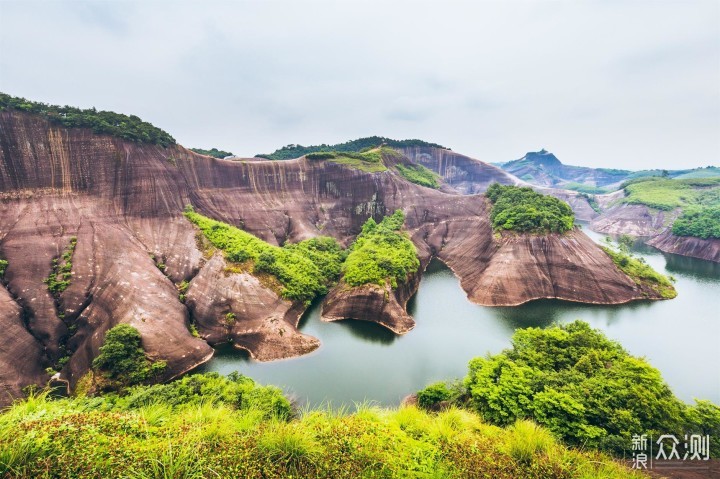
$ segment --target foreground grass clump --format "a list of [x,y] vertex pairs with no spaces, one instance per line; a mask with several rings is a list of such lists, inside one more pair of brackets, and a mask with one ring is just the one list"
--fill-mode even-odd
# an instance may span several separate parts
[[571,230],[574,225],[574,213],[568,204],[554,197],[540,194],[527,187],[505,186],[495,183],[488,188],[485,194],[493,205],[490,216],[493,227],[497,230],[507,230],[543,234],[551,232],[562,233]]
[[427,168],[421,165],[407,165],[397,164],[396,167],[398,171],[404,178],[413,183],[430,188],[438,189],[440,186],[437,175]]
[[407,234],[401,231],[404,221],[404,214],[400,209],[391,215],[386,217],[378,224],[371,217],[365,223],[360,234],[353,245],[343,267],[344,281],[352,286],[360,286],[366,284],[376,284],[384,287],[388,282],[392,288],[397,288],[398,284],[406,281],[409,275],[416,272],[420,265],[415,247]]
[[380,148],[362,152],[352,152],[348,151],[342,152],[316,152],[307,154],[306,158],[310,160],[325,160],[344,165],[348,167],[370,173],[386,171],[388,169],[383,162],[382,157],[383,153],[390,151],[395,152],[386,148]]
[[487,421],[500,426],[514,426],[516,438],[525,437],[519,444],[511,445],[514,457],[524,460],[535,450],[545,450],[550,442],[545,431],[536,431],[532,425],[516,423],[529,417],[567,444],[606,451],[630,457],[633,434],[674,434],[681,438],[684,434],[711,435],[711,455],[715,444],[720,445],[716,437],[720,431],[720,407],[705,401],[698,401],[695,406],[689,406],[676,398],[659,373],[643,359],[631,356],[616,342],[610,340],[584,322],[577,321],[570,324],[543,329],[531,328],[518,330],[512,338],[513,347],[499,354],[471,360],[465,383],[465,394],[452,396],[437,385],[430,386],[431,395],[426,394],[427,390],[419,392],[418,397],[436,395],[442,401],[450,401],[476,411]]
[[694,205],[715,205],[720,206],[720,177],[683,179],[673,179],[657,177],[648,177],[634,180],[624,185],[625,198],[620,201],[627,204],[640,204],[660,210],[669,211],[676,208]]
[[244,265],[249,272],[270,274],[276,278],[281,285],[280,294],[287,299],[303,301],[307,304],[318,295],[326,294],[329,288],[338,278],[345,253],[334,239],[327,237],[319,237],[280,247],[271,245],[249,233],[224,223],[209,218],[194,212],[191,208],[187,208],[184,214],[192,223],[196,225],[211,244],[224,252],[228,261]]
[[656,271],[641,258],[638,258],[632,255],[626,243],[620,242],[617,246],[613,246],[612,242],[607,238],[606,245],[600,246],[613,261],[620,270],[636,282],[640,286],[647,287],[665,299],[671,299],[677,297],[677,292],[672,283],[671,279]]
[[506,429],[484,424],[475,413],[454,408],[433,415],[411,406],[393,410],[362,406],[352,415],[330,410],[307,410],[299,417],[292,417],[282,409],[279,413],[266,401],[247,400],[248,397],[279,397],[276,389],[258,386],[242,376],[192,375],[170,385],[132,388],[128,395],[52,400],[45,394],[33,396],[0,413],[0,476],[19,478],[88,478],[111,477],[156,478],[199,478],[222,477],[263,478],[452,478],[587,478],[620,479],[642,477],[601,454],[571,450],[558,443],[548,431],[528,421],[520,421]]
[[672,234],[679,236],[692,236],[705,239],[714,238],[720,238],[720,205],[715,206],[703,207],[691,207],[684,211],[674,222],[672,228]]

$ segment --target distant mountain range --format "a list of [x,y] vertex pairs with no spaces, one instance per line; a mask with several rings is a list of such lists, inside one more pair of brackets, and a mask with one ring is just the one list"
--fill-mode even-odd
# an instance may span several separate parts
[[604,193],[618,189],[623,182],[641,177],[658,176],[681,179],[700,178],[716,176],[720,176],[720,168],[711,166],[701,168],[680,170],[663,170],[657,169],[636,171],[617,169],[584,167],[580,166],[565,165],[552,153],[543,149],[536,152],[529,152],[522,158],[508,162],[495,164],[507,172],[529,183],[540,186],[569,189],[587,193]]

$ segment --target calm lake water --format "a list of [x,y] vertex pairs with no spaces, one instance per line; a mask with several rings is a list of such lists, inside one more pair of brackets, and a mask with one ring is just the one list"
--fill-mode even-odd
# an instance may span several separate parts
[[[691,403],[693,398],[708,399],[720,405],[720,264],[662,253],[639,242],[632,249],[655,269],[675,277],[678,297],[669,301],[639,302],[616,306],[585,305],[554,300],[541,300],[517,307],[489,308],[470,303],[452,272],[439,261],[433,261],[423,277],[417,295],[409,302],[409,309],[418,324],[413,330],[401,338],[372,323],[348,320],[334,323],[321,322],[319,304],[312,305],[301,321],[300,330],[321,339],[322,347],[303,357],[267,363],[252,361],[245,353],[227,347],[219,349],[212,361],[201,367],[200,371],[215,371],[226,374],[236,370],[262,383],[278,385],[301,403],[347,405],[365,401],[374,401],[382,405],[397,405],[403,397],[434,381],[464,377],[470,358],[500,352],[510,345],[510,339],[515,329],[529,326],[542,327],[583,319],[620,343],[632,354],[644,357],[661,372],[677,396]],[[585,228],[586,233],[598,242],[603,237]]]

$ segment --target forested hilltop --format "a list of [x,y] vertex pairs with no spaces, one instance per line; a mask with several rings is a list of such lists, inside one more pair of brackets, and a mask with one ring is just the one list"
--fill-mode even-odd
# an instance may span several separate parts
[[394,148],[409,147],[432,147],[448,149],[438,144],[432,143],[417,139],[397,140],[379,136],[370,136],[333,145],[324,144],[309,146],[304,146],[296,144],[287,145],[269,154],[257,154],[256,157],[278,160],[291,159],[316,152],[361,152],[364,150],[375,148],[384,145]]
[[155,144],[166,147],[177,143],[171,135],[134,115],[126,115],[109,111],[99,111],[94,108],[84,109],[68,106],[51,105],[44,103],[31,101],[24,98],[14,97],[4,93],[0,93],[0,110],[14,110],[37,114],[54,123],[70,128],[91,128],[95,134],[109,134],[129,141]]

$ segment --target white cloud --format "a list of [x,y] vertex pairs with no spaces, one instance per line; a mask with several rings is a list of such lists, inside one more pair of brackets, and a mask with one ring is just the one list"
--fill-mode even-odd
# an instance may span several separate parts
[[672,2],[614,1],[466,2],[312,2],[308,1],[98,2],[20,2],[0,1],[0,91],[54,103],[96,107],[137,114],[172,133],[185,146],[220,147],[244,155],[270,151],[287,143],[330,143],[372,134],[402,138],[420,137],[488,161],[501,161],[520,157],[527,151],[547,147],[568,164],[640,168],[654,167],[677,168],[720,163],[720,5],[717,1]]

